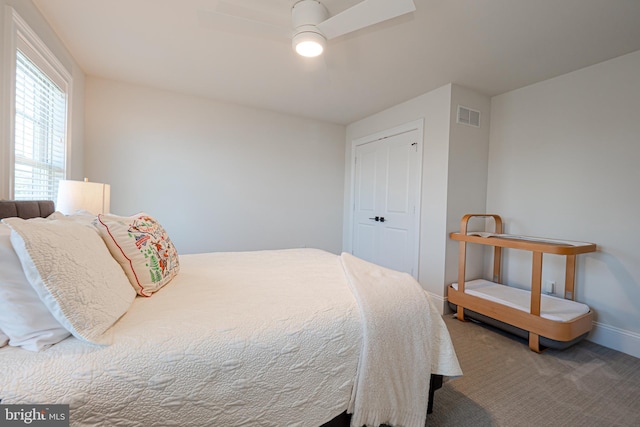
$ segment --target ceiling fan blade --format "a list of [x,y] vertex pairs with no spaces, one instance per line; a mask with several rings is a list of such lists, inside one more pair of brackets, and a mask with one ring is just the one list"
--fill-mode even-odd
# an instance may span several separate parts
[[235,16],[239,18],[262,23],[268,25],[290,29],[291,24],[290,19],[290,8],[283,3],[281,4],[276,3],[275,0],[268,1],[262,0],[245,0],[239,3],[232,3],[222,0],[218,0],[215,9],[218,13]]
[[[221,0],[217,2],[216,10],[197,10],[199,26],[207,28],[236,34],[275,40],[286,41],[291,39],[290,15],[289,10],[284,4],[282,8],[271,6],[272,10],[268,10],[266,6],[261,9],[257,9],[252,7],[246,7]],[[283,13],[277,13],[281,8]]]
[[327,39],[331,39],[396,17],[416,10],[413,0],[364,0],[356,5],[337,14],[316,26],[324,34]]

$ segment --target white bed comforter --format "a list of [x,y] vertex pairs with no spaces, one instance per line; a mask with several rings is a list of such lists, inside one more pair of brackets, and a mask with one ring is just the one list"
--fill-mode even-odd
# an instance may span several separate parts
[[0,398],[3,403],[70,403],[72,425],[139,426],[159,425],[196,426],[318,426],[344,411],[350,399],[362,344],[362,325],[357,303],[349,288],[339,256],[318,250],[293,250],[181,255],[181,274],[151,298],[137,298],[131,308],[113,327],[114,343],[107,347],[92,346],[71,337],[39,354],[9,347],[0,349]]

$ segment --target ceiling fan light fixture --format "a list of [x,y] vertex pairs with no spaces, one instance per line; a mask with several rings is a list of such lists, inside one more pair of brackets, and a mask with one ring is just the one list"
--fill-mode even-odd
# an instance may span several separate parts
[[293,46],[295,50],[299,55],[307,57],[315,57],[321,55],[326,45],[326,38],[317,32],[307,31],[303,31],[294,35],[293,40]]

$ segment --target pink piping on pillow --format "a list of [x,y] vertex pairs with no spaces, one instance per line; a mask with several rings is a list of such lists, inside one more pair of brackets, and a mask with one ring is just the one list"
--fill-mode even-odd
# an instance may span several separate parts
[[128,258],[124,251],[113,236],[110,231],[108,225],[105,224],[101,219],[102,214],[98,214],[98,221],[106,228],[107,232],[126,260],[128,261],[137,283],[140,288],[140,294],[145,297],[149,297],[152,295],[147,295],[144,291],[144,287],[140,283],[130,258]]

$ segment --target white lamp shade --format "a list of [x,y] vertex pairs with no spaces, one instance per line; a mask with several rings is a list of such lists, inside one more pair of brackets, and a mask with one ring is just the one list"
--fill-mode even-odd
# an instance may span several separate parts
[[110,207],[110,185],[101,183],[83,181],[59,180],[58,195],[56,206],[56,210],[65,214],[72,214],[80,210],[91,212],[93,214],[100,214],[109,213]]

